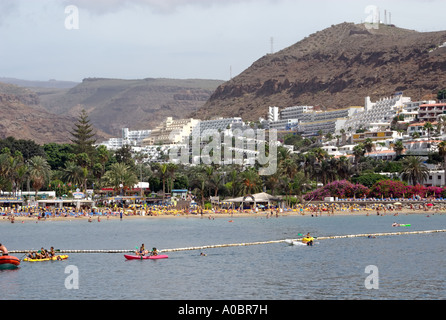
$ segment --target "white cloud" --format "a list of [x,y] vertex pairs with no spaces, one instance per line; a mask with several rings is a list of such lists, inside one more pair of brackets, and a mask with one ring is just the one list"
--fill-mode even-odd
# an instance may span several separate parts
[[[75,5],[88,10],[94,13],[99,14],[114,12],[127,7],[142,6],[150,7],[155,13],[174,13],[179,7],[190,6],[198,6],[203,7],[220,6],[244,3],[249,2],[259,2],[259,0],[253,1],[255,0],[93,0],[95,1],[87,0],[64,0],[65,3]],[[271,2],[282,1],[280,0],[266,0]]]

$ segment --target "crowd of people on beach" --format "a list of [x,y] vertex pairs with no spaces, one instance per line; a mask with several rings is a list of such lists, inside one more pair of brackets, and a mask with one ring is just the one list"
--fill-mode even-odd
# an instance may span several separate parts
[[334,215],[338,213],[353,213],[360,212],[368,214],[374,212],[378,215],[393,213],[400,211],[437,211],[446,209],[446,204],[438,204],[434,205],[430,203],[374,203],[370,204],[349,202],[312,202],[304,204],[297,204],[291,207],[252,207],[247,209],[237,208],[214,207],[211,209],[204,209],[198,206],[182,209],[178,209],[171,205],[136,206],[136,205],[125,208],[113,206],[105,207],[79,208],[65,207],[61,208],[47,207],[22,207],[18,206],[4,207],[0,207],[0,216],[14,224],[16,217],[27,218],[35,218],[37,221],[49,218],[87,218],[89,222],[93,222],[93,216],[99,223],[102,217],[108,219],[112,217],[117,217],[121,218],[131,216],[151,217],[162,216],[183,216],[194,215],[203,217],[205,215],[209,217],[223,215],[235,216],[245,214],[261,215],[267,218],[276,217],[283,215],[309,215],[313,216],[330,215]]

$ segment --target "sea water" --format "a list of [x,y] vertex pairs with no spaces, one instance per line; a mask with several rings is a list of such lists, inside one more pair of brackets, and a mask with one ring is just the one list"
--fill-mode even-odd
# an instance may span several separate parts
[[[317,240],[313,246],[292,246],[280,243],[171,252],[168,259],[127,261],[122,254],[98,253],[71,253],[66,261],[22,262],[18,269],[0,271],[0,284],[1,300],[34,300],[67,299],[74,300],[136,300],[140,299],[149,300],[303,300],[307,299],[330,300],[379,299],[445,299],[446,233],[425,234]],[[144,243],[146,248],[170,249],[214,245],[290,239],[309,232],[316,237],[353,234],[446,229],[446,214],[383,216],[290,216],[268,218],[260,214],[256,217],[239,217],[210,219],[197,216],[172,218],[140,218],[86,222],[85,218],[62,221],[28,221],[24,223],[0,223],[0,241],[10,250],[38,249],[52,247],[63,250],[116,249],[135,249]],[[409,227],[392,227],[393,222],[412,225]],[[373,265],[373,274],[366,269]],[[13,254],[21,259],[24,254]],[[373,275],[372,286],[368,285]]]

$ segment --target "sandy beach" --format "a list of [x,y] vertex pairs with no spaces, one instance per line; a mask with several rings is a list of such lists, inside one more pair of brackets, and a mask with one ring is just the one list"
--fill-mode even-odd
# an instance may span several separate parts
[[[415,214],[424,215],[445,214],[446,212],[434,210],[407,209],[388,211],[369,209],[363,210],[350,211],[342,210],[325,211],[313,212],[309,210],[304,210],[302,214],[299,210],[285,211],[280,213],[264,211],[256,213],[254,212],[236,212],[232,213],[226,212],[209,212],[207,211],[202,214],[164,213],[153,215],[129,214],[122,214],[122,220],[135,219],[220,219],[251,218],[258,218],[273,219],[288,216],[310,216],[317,217],[338,216],[342,215],[349,216],[370,216],[374,215],[387,216],[391,216],[410,215]],[[44,218],[36,216],[26,216],[14,215],[13,223],[20,223],[55,221],[74,221],[97,222],[102,222],[112,220],[121,220],[120,214],[102,215],[96,215],[86,214],[75,216],[48,216]],[[0,223],[11,223],[11,215],[3,215],[0,219]]]

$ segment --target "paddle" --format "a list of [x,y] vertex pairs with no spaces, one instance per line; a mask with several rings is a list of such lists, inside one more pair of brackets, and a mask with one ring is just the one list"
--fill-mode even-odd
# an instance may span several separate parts
[[21,261],[26,257],[28,253],[24,253],[26,254],[22,256],[19,260]]
[[[136,245],[135,247],[138,252],[139,248],[138,245],[137,247]],[[143,260],[143,255],[142,256],[141,254],[140,259]]]

